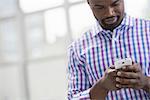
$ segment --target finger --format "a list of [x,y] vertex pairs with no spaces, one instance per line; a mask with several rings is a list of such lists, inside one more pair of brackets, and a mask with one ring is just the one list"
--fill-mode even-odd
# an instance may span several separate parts
[[135,89],[139,89],[142,88],[136,85],[127,84],[129,85],[127,85],[115,84],[119,87],[117,88],[130,88]]
[[116,84],[115,88],[116,86],[116,90],[120,90],[122,88],[120,84]]
[[117,77],[116,79],[116,83],[117,82],[122,85],[136,85],[139,81],[136,79],[129,79],[121,78]]
[[132,72],[128,72],[118,71],[117,74],[118,77],[132,79],[138,79],[140,77],[139,73]]
[[116,66],[112,65],[111,64],[110,69],[115,69],[115,67]]
[[107,69],[106,74],[113,76],[117,76],[117,70],[116,69],[112,69],[108,68],[108,71]]
[[116,87],[119,88],[134,88],[134,85],[126,85],[116,84]]
[[141,70],[141,68],[139,64],[135,63],[135,64],[129,66],[125,66],[121,69],[122,71],[135,72],[140,72]]

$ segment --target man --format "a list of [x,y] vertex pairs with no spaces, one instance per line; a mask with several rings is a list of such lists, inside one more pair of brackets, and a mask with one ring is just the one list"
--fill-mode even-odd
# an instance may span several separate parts
[[[79,39],[71,44],[69,47],[69,62],[68,75],[69,81],[68,86],[69,84],[68,91],[68,99],[83,100],[87,100],[91,99],[94,100],[106,100],[104,99],[111,100],[150,100],[150,21],[142,19],[130,17],[124,11],[124,0],[88,0],[88,3],[94,15],[97,20],[97,23]],[[114,63],[116,59],[122,58],[121,59],[129,57],[132,59],[132,65],[123,66],[123,68],[119,69],[115,69]]]

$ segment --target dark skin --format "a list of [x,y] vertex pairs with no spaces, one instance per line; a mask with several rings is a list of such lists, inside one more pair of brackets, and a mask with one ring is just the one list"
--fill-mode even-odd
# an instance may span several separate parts
[[[149,93],[150,93],[150,77],[145,76],[142,72],[142,70],[139,64],[133,63],[133,65],[131,66],[124,66],[122,69],[116,70],[114,65],[110,66],[105,72],[104,76],[95,84],[92,87],[90,93],[90,98],[96,100],[105,100],[106,97],[109,91],[114,91],[118,90],[122,88],[129,88],[138,89],[142,89]],[[113,29],[119,26],[122,21],[124,17],[124,0],[89,0],[87,1],[95,17],[98,21],[101,26],[106,30],[114,31],[113,30]]]

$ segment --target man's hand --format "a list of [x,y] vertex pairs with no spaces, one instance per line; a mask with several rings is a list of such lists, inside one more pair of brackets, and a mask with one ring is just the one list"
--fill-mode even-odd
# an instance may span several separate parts
[[112,90],[117,90],[121,88],[117,88],[116,85],[117,82],[115,80],[117,75],[117,71],[114,66],[112,66],[106,70],[104,75],[91,89],[90,93],[91,99],[98,100],[105,100],[106,95],[107,97],[108,92]]
[[112,66],[106,70],[104,75],[101,80],[102,85],[106,90],[111,91],[117,90],[121,88],[117,87],[116,86],[117,82],[116,81],[117,71],[114,66]]
[[130,66],[125,66],[117,72],[117,75],[116,80],[118,83],[116,86],[120,88],[127,88],[140,89],[144,89],[145,87],[146,85],[147,87],[148,81],[146,76],[144,76],[144,74],[142,72],[141,68],[139,64],[134,64]]

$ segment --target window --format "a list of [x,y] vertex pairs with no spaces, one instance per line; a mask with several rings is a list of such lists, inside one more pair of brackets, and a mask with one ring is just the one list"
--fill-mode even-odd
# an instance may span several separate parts
[[76,2],[85,1],[83,0],[70,0],[68,1],[72,3]]
[[0,0],[0,18],[3,18],[15,16],[17,12],[17,3],[16,5],[17,0]]
[[23,11],[23,12],[28,13],[34,12],[46,9],[57,6],[62,5],[64,2],[64,0],[20,0],[20,5]]
[[73,37],[73,39],[79,38],[77,37],[81,36],[81,34],[87,30],[88,27],[89,29],[89,26],[93,25],[95,21],[94,16],[93,16],[91,11],[89,7],[86,3],[82,3],[84,4],[80,4],[72,6],[69,10],[70,20],[71,24],[71,28]]
[[[34,59],[46,57],[52,57],[57,56],[64,55],[71,39],[76,39],[81,31],[79,30],[85,29],[91,24],[92,24],[94,18],[87,4],[82,0],[73,0],[75,1],[69,0],[70,1],[65,3],[65,0],[20,0],[20,5],[22,10],[25,15],[25,27],[26,39],[28,55],[29,59]],[[80,17],[77,15],[80,14]],[[78,23],[78,22],[82,22],[83,23]],[[90,16],[88,17],[85,16]]]
[[45,12],[45,23],[46,33],[46,37],[49,43],[51,43],[51,44],[56,42],[56,39],[60,37],[60,38],[65,36],[67,33],[66,18],[65,12],[63,8],[56,8],[58,9],[50,10]]
[[0,24],[0,56],[1,54],[0,58],[1,60],[0,62],[4,63],[7,62],[15,62],[19,60],[20,60],[21,56],[20,53],[21,55],[21,50],[20,45],[21,47],[19,40],[20,42],[19,38],[20,39],[19,35],[17,19],[13,18],[12,19],[6,20],[1,21]]

